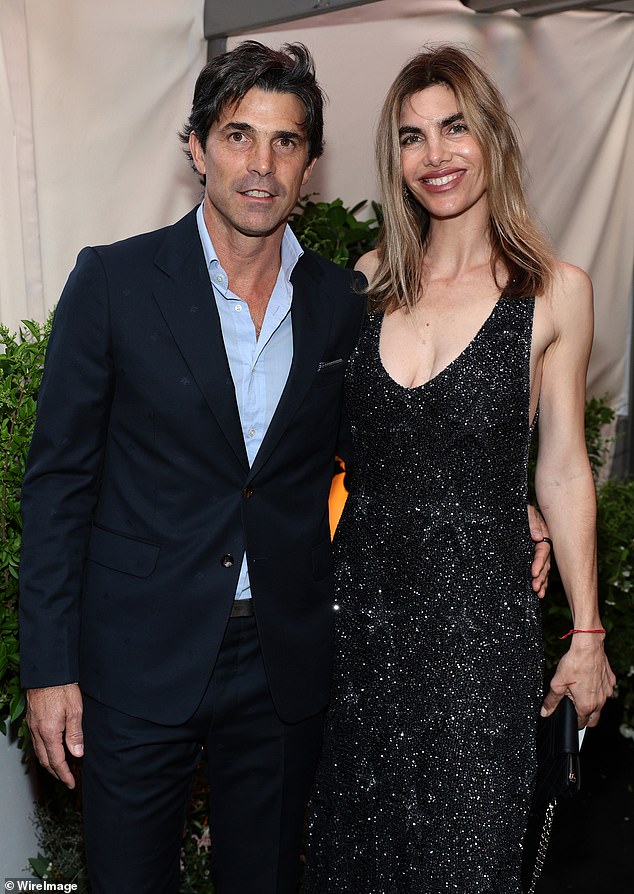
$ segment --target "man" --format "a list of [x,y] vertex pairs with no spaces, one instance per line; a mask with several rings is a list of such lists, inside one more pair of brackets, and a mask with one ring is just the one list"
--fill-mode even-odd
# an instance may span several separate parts
[[56,310],[23,494],[24,534],[21,589],[23,686],[28,687],[28,718],[38,759],[70,788],[74,783],[63,749],[80,756],[86,742],[83,775],[86,852],[94,892],[176,891],[183,820],[193,770],[204,745],[209,769],[214,883],[219,894],[292,892],[296,887],[302,824],[317,756],[330,683],[333,585],[327,502],[335,453],[346,453],[339,437],[344,366],[360,332],[365,302],[353,292],[351,274],[301,248],[285,223],[322,149],[323,101],[309,53],[297,44],[279,53],[250,41],[211,62],[199,75],[186,136],[195,168],[205,180],[204,205],[171,227],[113,245],[82,250]]
[[299,246],[285,223],[322,149],[323,101],[307,49],[292,44],[277,52],[250,41],[211,62],[200,74],[185,135],[194,166],[205,182],[204,204],[173,226],[116,244],[82,250],[56,311],[23,493],[24,531],[21,591],[22,684],[28,688],[28,719],[38,759],[71,789],[75,785],[64,750],[83,758],[85,846],[93,892],[176,892],[184,814],[193,770],[204,746],[211,789],[212,876],[218,894],[284,894],[295,891],[303,820],[319,748],[330,679],[333,611],[333,581],[327,502],[335,454],[348,455],[341,411],[343,370],[363,324],[364,302],[354,290],[351,275]]

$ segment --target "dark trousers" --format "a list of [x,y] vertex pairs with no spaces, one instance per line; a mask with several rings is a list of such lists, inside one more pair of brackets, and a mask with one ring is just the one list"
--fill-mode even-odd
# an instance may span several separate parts
[[174,894],[178,891],[179,859],[184,820],[193,773],[204,746],[210,786],[210,827],[212,847],[212,877],[216,894],[293,894],[297,889],[300,850],[304,816],[321,743],[323,713],[293,725],[283,723],[275,712],[267,685],[254,618],[232,618],[205,696],[191,720],[177,727],[159,725],[121,713],[86,697],[84,704],[85,756],[83,778],[86,855],[93,894]]

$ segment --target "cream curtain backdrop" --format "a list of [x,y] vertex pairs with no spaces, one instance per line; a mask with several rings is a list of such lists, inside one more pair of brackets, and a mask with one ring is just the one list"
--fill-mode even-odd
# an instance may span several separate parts
[[537,19],[523,18],[514,13],[477,15],[455,0],[384,0],[367,6],[309,18],[285,28],[271,28],[229,40],[229,48],[249,37],[277,47],[284,41],[303,40],[315,55],[319,77],[330,98],[326,121],[326,151],[307,187],[330,199],[339,196],[349,203],[376,197],[373,156],[373,131],[385,91],[404,62],[427,42],[451,42],[473,50],[501,88],[521,132],[530,176],[528,184],[532,204],[563,258],[586,269],[595,286],[596,334],[588,381],[590,393],[611,395],[617,405],[625,398],[625,365],[629,297],[634,261],[634,15],[599,12],[566,12]]
[[24,0],[8,0],[0,6],[0,200],[2,211],[0,215],[0,320],[12,326],[16,319],[14,311],[19,311],[20,315],[42,320],[45,313],[42,285],[42,270],[39,245],[39,228],[35,174],[27,29],[25,4]]
[[207,56],[202,23],[204,0],[108,0],[0,0],[0,278],[0,320],[14,330],[25,317],[44,318],[57,299],[78,252],[84,245],[108,242],[171,222],[190,209],[201,190],[183,155],[177,135],[190,108],[194,81]]

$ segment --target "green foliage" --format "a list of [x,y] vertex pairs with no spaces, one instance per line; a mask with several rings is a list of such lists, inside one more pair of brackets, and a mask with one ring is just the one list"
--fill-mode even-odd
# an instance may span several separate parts
[[289,222],[302,247],[312,249],[321,255],[344,267],[353,267],[360,256],[375,246],[382,216],[380,206],[373,201],[371,205],[375,218],[368,220],[360,220],[355,216],[367,204],[364,200],[350,209],[345,207],[341,199],[336,199],[330,202],[315,202],[308,196],[301,197]]
[[71,792],[52,783],[45,784],[45,788],[50,790],[50,797],[37,803],[35,807],[35,815],[38,843],[43,852],[28,860],[34,876],[52,883],[74,883],[78,885],[78,892],[84,894],[90,890],[85,863],[83,842],[82,819],[78,790]]
[[602,620],[607,632],[606,643],[609,658],[616,677],[623,710],[623,725],[633,728],[634,721],[634,480],[618,481],[611,478],[599,487],[597,495],[597,527],[599,566],[599,594]]
[[0,601],[0,729],[6,733],[7,722],[19,724],[19,734],[23,735],[25,731],[23,720],[25,702],[19,684],[18,622],[17,611],[19,557],[22,527],[19,500],[27,453],[34,426],[36,402],[42,371],[45,350],[50,328],[50,320],[43,325],[30,321],[23,321],[24,328],[15,336],[4,326],[0,326],[0,582],[2,597]]
[[610,447],[611,439],[606,436],[606,427],[610,426],[615,420],[615,412],[611,406],[607,395],[602,398],[592,397],[587,400],[585,407],[585,435],[588,454],[595,482],[598,480],[600,470],[604,466]]

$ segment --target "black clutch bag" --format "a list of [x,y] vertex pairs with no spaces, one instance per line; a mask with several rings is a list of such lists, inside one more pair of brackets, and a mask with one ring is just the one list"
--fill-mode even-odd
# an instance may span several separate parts
[[571,797],[580,791],[579,736],[577,722],[577,717],[573,702],[565,695],[549,718],[539,718],[537,734],[537,755],[538,769],[533,802],[535,806],[545,806],[559,799]]
[[536,783],[533,798],[533,809],[546,808],[541,834],[538,842],[534,868],[528,894],[536,894],[537,886],[544,865],[557,801],[577,794],[580,789],[579,734],[577,724],[577,717],[573,702],[565,695],[549,718],[539,718],[537,733],[537,761],[538,765]]

